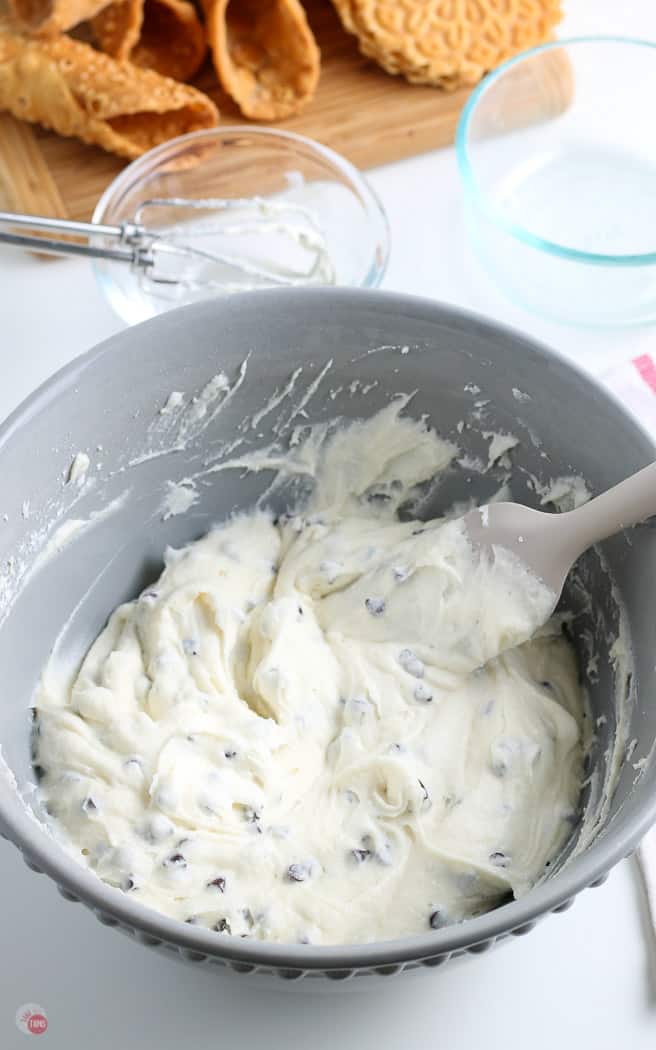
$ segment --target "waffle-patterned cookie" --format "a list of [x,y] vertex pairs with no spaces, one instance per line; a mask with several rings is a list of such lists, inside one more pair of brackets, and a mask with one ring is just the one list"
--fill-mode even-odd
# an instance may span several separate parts
[[391,73],[404,75],[409,81],[449,88],[474,84],[488,71],[514,54],[547,40],[562,16],[560,0],[333,0],[345,28],[358,38],[361,51]]

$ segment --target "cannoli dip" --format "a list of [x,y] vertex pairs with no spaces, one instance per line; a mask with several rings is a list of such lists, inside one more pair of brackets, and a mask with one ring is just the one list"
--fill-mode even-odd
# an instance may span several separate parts
[[137,599],[119,607],[74,674],[67,674],[55,658],[45,670],[36,703],[35,745],[42,797],[57,833],[99,877],[152,909],[225,935],[288,943],[335,944],[391,939],[463,921],[526,891],[546,874],[571,834],[581,790],[583,701],[573,649],[551,613],[555,596],[505,550],[485,555],[471,546],[460,519],[400,520],[411,494],[450,465],[458,450],[392,405],[371,419],[301,442],[293,453],[240,465],[305,473],[313,490],[292,513],[279,518],[260,508],[229,520],[189,547],[166,551],[164,572]]

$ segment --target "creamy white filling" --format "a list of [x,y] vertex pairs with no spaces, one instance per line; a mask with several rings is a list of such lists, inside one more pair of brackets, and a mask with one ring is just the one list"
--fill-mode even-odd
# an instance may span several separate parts
[[336,433],[311,468],[317,482],[311,504],[298,516],[275,522],[262,511],[238,517],[184,550],[167,552],[164,574],[136,600],[117,609],[71,683],[54,663],[44,674],[39,696],[38,762],[45,771],[41,787],[50,811],[86,862],[104,879],[163,913],[229,933],[285,942],[340,943],[391,938],[466,919],[530,888],[570,835],[580,792],[582,699],[574,656],[556,621],[542,628],[554,596],[505,551],[483,559],[470,545],[460,522],[398,522],[394,511],[407,487],[430,477],[457,452],[422,426],[398,417],[398,408]]

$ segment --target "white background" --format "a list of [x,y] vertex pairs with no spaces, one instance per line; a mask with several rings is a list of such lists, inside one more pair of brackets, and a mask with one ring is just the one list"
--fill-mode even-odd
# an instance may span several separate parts
[[[366,987],[348,985],[322,993],[293,988],[270,991],[246,978],[223,977],[215,969],[190,967],[156,955],[103,927],[80,906],[65,903],[47,880],[28,871],[11,845],[0,841],[0,1047],[6,1050],[28,1045],[13,1021],[20,1004],[38,1002],[48,1014],[49,1030],[40,1040],[53,1048],[190,1048],[326,1048],[402,1050],[565,1050],[586,1045],[605,1050],[624,1044],[635,1050],[656,1049],[656,956],[634,860],[620,864],[603,887],[583,893],[569,912],[548,918],[532,933],[486,955],[416,977],[377,979]],[[538,319],[509,304],[480,272],[464,238],[454,150],[447,149],[369,173],[387,211],[392,227],[392,259],[385,286],[462,304],[506,321],[548,342],[596,373],[621,360],[655,348],[654,329],[597,332],[569,329]],[[0,419],[54,370],[121,327],[101,297],[85,262],[41,261],[6,250],[0,252]],[[561,36],[590,32],[613,32],[656,39],[656,2],[646,0],[565,0],[567,15]],[[614,69],[608,76],[631,77],[631,70]]]

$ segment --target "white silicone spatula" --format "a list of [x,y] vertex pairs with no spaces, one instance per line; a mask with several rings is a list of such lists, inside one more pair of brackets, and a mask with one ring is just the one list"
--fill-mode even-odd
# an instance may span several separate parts
[[567,575],[574,562],[587,548],[627,527],[637,524],[656,514],[656,463],[653,463],[606,492],[573,511],[562,513],[545,513],[514,503],[495,503],[469,512],[463,520],[474,547],[503,547],[513,552],[533,574],[543,581],[555,594],[554,608],[560,595]]

